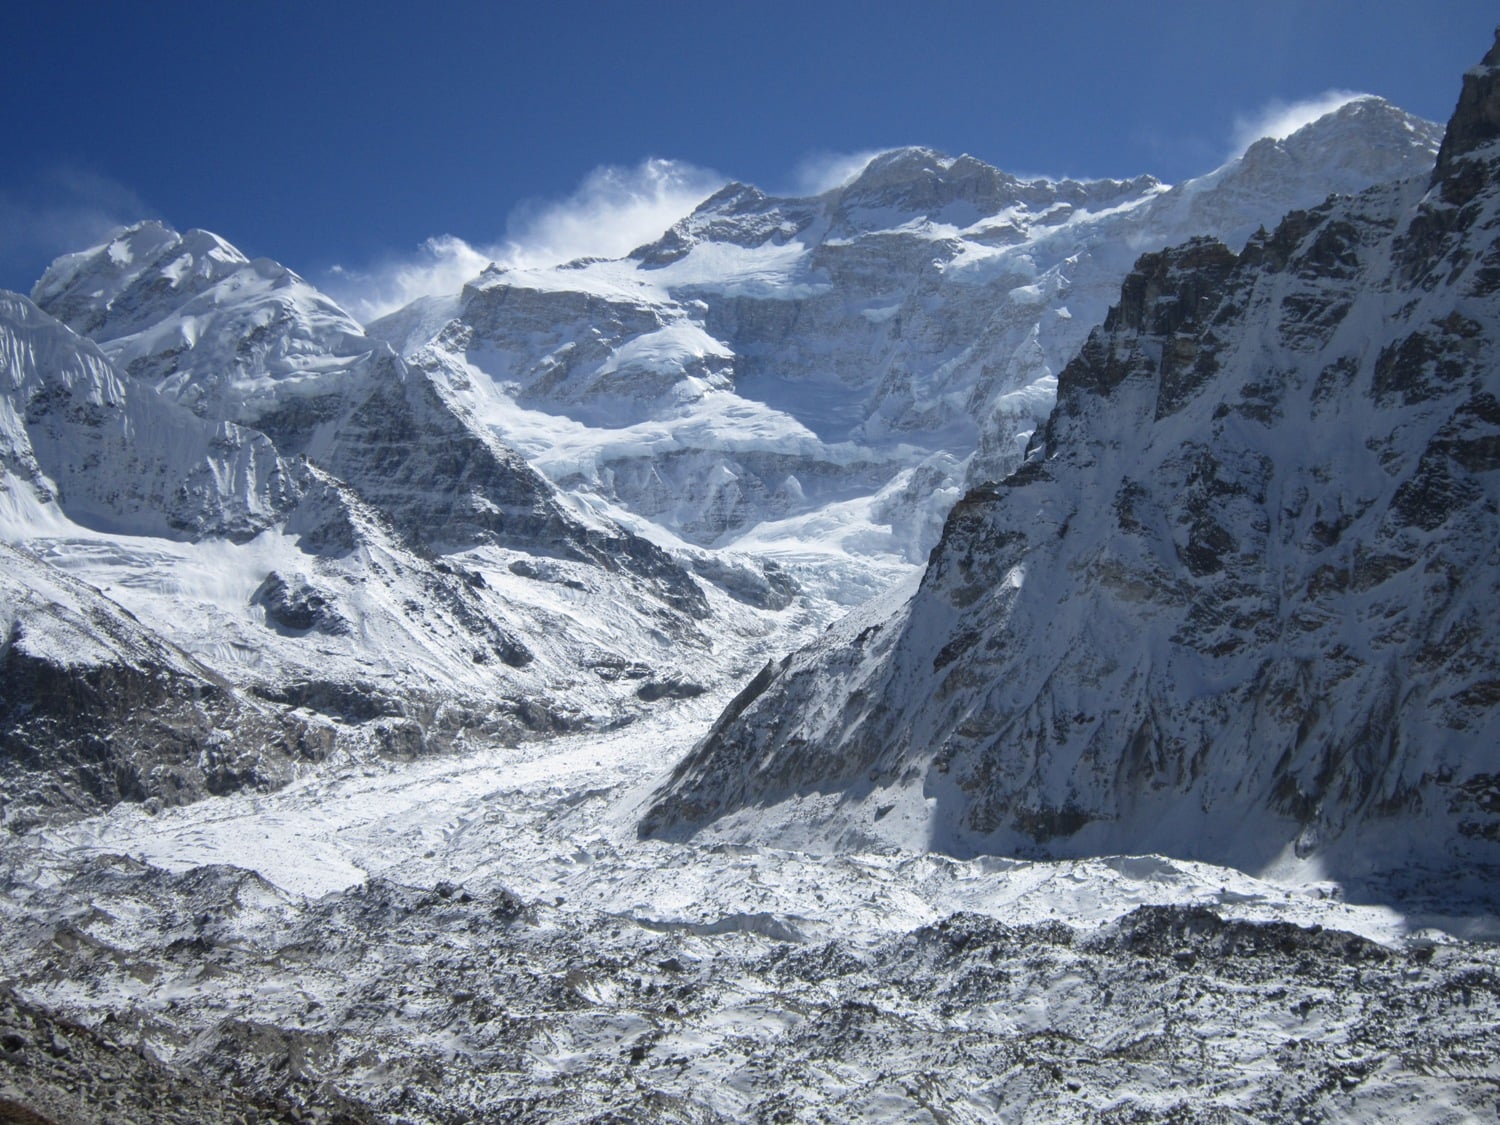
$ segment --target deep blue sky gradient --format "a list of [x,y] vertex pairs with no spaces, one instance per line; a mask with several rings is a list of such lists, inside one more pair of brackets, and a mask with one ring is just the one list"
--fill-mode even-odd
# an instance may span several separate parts
[[409,251],[428,236],[449,232],[480,243],[499,239],[518,204],[567,196],[592,168],[662,156],[686,161],[773,189],[788,186],[805,157],[913,144],[972,154],[1014,172],[1129,176],[1149,171],[1170,182],[1212,169],[1227,155],[1236,119],[1336,87],[1371,92],[1439,121],[1452,111],[1462,72],[1487,50],[1500,9],[1477,0],[1190,3],[862,3],[822,0],[471,3],[83,2],[7,4],[1,77],[7,159],[0,163],[0,286],[27,289],[49,257],[103,218],[161,217],[181,229],[201,225],[314,277],[336,262],[358,265]]

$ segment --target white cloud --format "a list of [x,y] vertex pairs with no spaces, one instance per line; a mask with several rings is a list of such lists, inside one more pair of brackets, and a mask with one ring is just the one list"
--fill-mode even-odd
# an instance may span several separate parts
[[1356,99],[1366,95],[1348,90],[1328,90],[1314,97],[1294,102],[1273,100],[1253,114],[1237,116],[1233,129],[1233,146],[1231,157],[1240,155],[1255,141],[1264,137],[1283,139],[1304,126]]
[[152,216],[151,210],[132,189],[106,176],[77,166],[59,166],[42,172],[13,193],[0,193],[0,285],[27,288],[54,257],[102,243],[118,228]]
[[368,322],[424,296],[457,293],[467,281],[475,277],[495,259],[495,255],[473,246],[456,236],[444,235],[427,239],[410,259],[390,259],[365,271],[335,265],[321,284],[358,319]]
[[515,267],[550,266],[581,257],[619,257],[656,238],[725,182],[715,173],[681,162],[652,158],[633,167],[605,166],[593,170],[570,196],[557,201],[534,201],[518,207],[508,219],[506,239],[492,245],[475,245],[451,234],[430,238],[410,257],[389,259],[365,270],[335,267],[323,284],[357,316],[367,322],[423,296],[453,294],[491,263]]

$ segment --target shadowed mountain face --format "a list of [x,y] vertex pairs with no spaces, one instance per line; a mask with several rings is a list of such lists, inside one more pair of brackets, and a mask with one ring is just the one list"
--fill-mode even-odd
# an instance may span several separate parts
[[60,573],[28,551],[0,544],[0,600],[8,631],[0,645],[0,821],[17,831],[48,819],[96,810],[124,800],[177,804],[246,787],[269,788],[287,782],[300,764],[320,761],[334,746],[333,730],[257,700],[151,631],[92,588]]
[[718,833],[783,831],[812,844],[874,839],[954,850],[1065,854],[1155,850],[1257,868],[1284,854],[1320,856],[1343,872],[1500,857],[1500,556],[1500,147],[1495,140],[1498,47],[1468,76],[1435,173],[1292,214],[1238,253],[1204,240],[1140,258],[1106,320],[1059,376],[1057,406],[1019,471],[998,485],[974,489],[951,513],[918,594],[890,616],[867,615],[761,675],[657,796],[641,831],[682,833],[719,818]]

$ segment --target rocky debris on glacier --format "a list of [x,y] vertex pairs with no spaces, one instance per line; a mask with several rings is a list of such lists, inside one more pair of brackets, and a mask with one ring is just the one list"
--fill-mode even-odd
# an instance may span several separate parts
[[[6,869],[8,940],[0,961],[14,991],[0,994],[0,1098],[125,1122],[161,1119],[128,1097],[133,1089],[212,1090],[230,1106],[282,1106],[255,1119],[415,1122],[585,1120],[684,1122],[851,1120],[1044,1121],[1469,1121],[1496,1111],[1497,1058],[1489,1046],[1500,1017],[1500,977],[1493,948],[1412,940],[1402,949],[1315,925],[1233,919],[1202,905],[1146,905],[1101,926],[1081,928],[1053,920],[1016,925],[964,912],[898,934],[811,940],[768,917],[695,926],[520,899],[498,884],[407,886],[380,879],[311,901],[284,893],[249,871],[207,866],[175,875],[117,857],[98,857],[43,885],[30,882],[25,861]],[[123,1090],[92,1081],[93,1067],[113,1068]],[[135,1052],[97,1047],[102,1036]]]
[[914,565],[924,560],[962,486],[1005,476],[1051,408],[1056,374],[1101,318],[1137,255],[1200,233],[1237,245],[1291,209],[1429,168],[1441,130],[1376,98],[1359,98],[1284,139],[1264,139],[1215,172],[1171,189],[1155,180],[1021,180],[975,159],[914,148],[880,154],[848,182],[813,198],[781,198],[744,184],[728,184],[658,239],[620,261],[582,260],[547,269],[491,267],[454,297],[425,300],[370,327],[516,444],[560,486],[586,493],[701,547],[735,545],[783,560],[800,578],[852,603],[870,594],[870,586],[827,584],[805,541],[834,539],[851,558],[890,556]]
[[971,853],[1078,855],[1153,850],[1260,870],[1279,859],[1315,858],[1343,878],[1413,865],[1442,871],[1500,860],[1496,591],[1500,362],[1500,153],[1493,141],[1499,47],[1469,75],[1435,170],[1291,214],[1238,253],[1205,238],[1140,258],[1105,320],[1059,376],[1056,408],[1015,475],[971,490],[952,512],[917,595],[896,611],[856,614],[810,648],[763,670],[658,794],[641,831],[682,834],[714,821],[718,836],[826,846],[874,841]]
[[231,1121],[265,1123],[325,1122],[329,1125],[356,1125],[377,1120],[373,1113],[336,1096],[315,1092],[293,1103],[224,1087],[197,1074],[166,1066],[137,1044],[127,1044],[109,1036],[109,1029],[95,1030],[26,1003],[7,984],[0,987],[0,1117],[10,1125],[60,1125],[89,1121],[191,1125]]

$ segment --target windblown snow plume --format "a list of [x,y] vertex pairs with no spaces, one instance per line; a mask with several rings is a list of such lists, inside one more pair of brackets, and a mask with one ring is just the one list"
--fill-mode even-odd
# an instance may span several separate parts
[[1253,113],[1237,117],[1234,123],[1231,157],[1241,155],[1254,142],[1263,138],[1282,140],[1309,124],[1337,110],[1355,99],[1370,96],[1356,91],[1340,90],[1328,90],[1316,96],[1291,102],[1273,101]]
[[574,192],[563,199],[525,203],[508,218],[506,237],[495,243],[474,245],[451,233],[430,238],[409,258],[391,260],[367,269],[335,267],[327,286],[363,320],[373,320],[423,297],[451,295],[493,262],[504,267],[547,267],[586,257],[617,258],[658,236],[724,182],[714,173],[680,161],[653,158],[633,167],[606,165],[592,170]]

